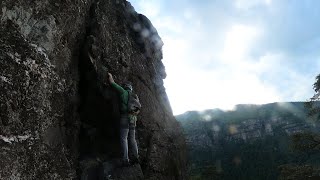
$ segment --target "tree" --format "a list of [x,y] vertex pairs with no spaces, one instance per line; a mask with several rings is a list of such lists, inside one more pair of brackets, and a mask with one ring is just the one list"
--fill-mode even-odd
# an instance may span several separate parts
[[318,151],[320,150],[320,138],[319,134],[308,132],[304,132],[306,133],[301,133],[295,134],[292,136],[293,144],[293,148],[296,150],[303,152],[311,152],[315,150]]
[[[279,167],[280,173],[279,180],[287,180],[314,179],[319,179],[320,169],[311,165],[305,164],[298,164],[300,165],[292,164],[287,164]],[[316,133],[308,132],[302,132],[304,133],[299,133],[292,136],[292,147],[297,151],[309,153],[315,152],[319,152],[320,148],[320,135]],[[315,122],[319,122],[320,118],[320,74],[316,78],[316,80],[313,86],[315,93],[310,99],[310,101],[305,103],[305,105],[308,110],[308,117],[313,119]]]
[[319,103],[320,99],[320,74],[316,77],[316,81],[313,85],[313,89],[315,90],[315,94],[311,97],[309,102],[306,102],[306,106],[309,110],[308,114],[309,116],[309,117],[313,118],[317,121],[319,121],[320,117],[320,107]]

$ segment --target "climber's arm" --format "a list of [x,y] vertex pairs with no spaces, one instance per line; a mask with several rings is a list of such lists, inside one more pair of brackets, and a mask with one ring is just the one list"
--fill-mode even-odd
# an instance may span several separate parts
[[113,78],[111,73],[108,73],[109,78],[108,76],[108,78],[109,82],[113,88],[115,88],[118,92],[122,94],[126,92],[126,90],[124,90],[121,86],[116,83],[115,82]]

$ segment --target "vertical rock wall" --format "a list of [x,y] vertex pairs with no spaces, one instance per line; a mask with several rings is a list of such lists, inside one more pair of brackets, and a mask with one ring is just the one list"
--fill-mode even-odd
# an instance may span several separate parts
[[[0,6],[0,146],[0,179],[76,179],[82,174],[81,163],[83,159],[90,157],[94,159],[98,159],[100,163],[119,157],[118,128],[117,122],[119,115],[117,94],[107,85],[102,85],[106,70],[114,74],[116,82],[132,81],[136,94],[139,95],[143,108],[138,120],[137,137],[141,159],[141,166],[145,179],[185,179],[185,144],[178,124],[173,117],[163,84],[162,80],[166,75],[162,61],[162,42],[155,29],[146,17],[136,13],[130,3],[122,0],[108,0],[92,1],[88,0],[48,1],[15,1],[3,0]],[[94,60],[94,66],[88,56],[88,51]]]

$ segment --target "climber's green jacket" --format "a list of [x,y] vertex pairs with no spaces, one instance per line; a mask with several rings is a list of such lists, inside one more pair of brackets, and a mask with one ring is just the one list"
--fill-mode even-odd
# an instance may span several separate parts
[[129,96],[129,92],[116,83],[114,82],[110,84],[112,85],[111,86],[115,88],[120,94],[121,103],[121,107],[120,108],[121,114],[128,114],[128,105],[127,105]]
[[121,117],[121,121],[120,123],[122,126],[127,128],[129,122],[131,128],[136,126],[137,116],[132,114],[129,114],[128,111],[128,104],[129,92],[116,83],[111,83],[111,86],[117,90],[120,94],[121,104],[120,110],[122,115],[124,115],[125,118],[123,120]]

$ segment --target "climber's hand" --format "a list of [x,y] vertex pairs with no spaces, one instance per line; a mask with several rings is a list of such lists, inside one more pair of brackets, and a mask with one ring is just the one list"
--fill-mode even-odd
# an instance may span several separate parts
[[114,83],[114,81],[113,77],[111,73],[109,73],[107,74],[108,78],[107,76],[109,83]]

